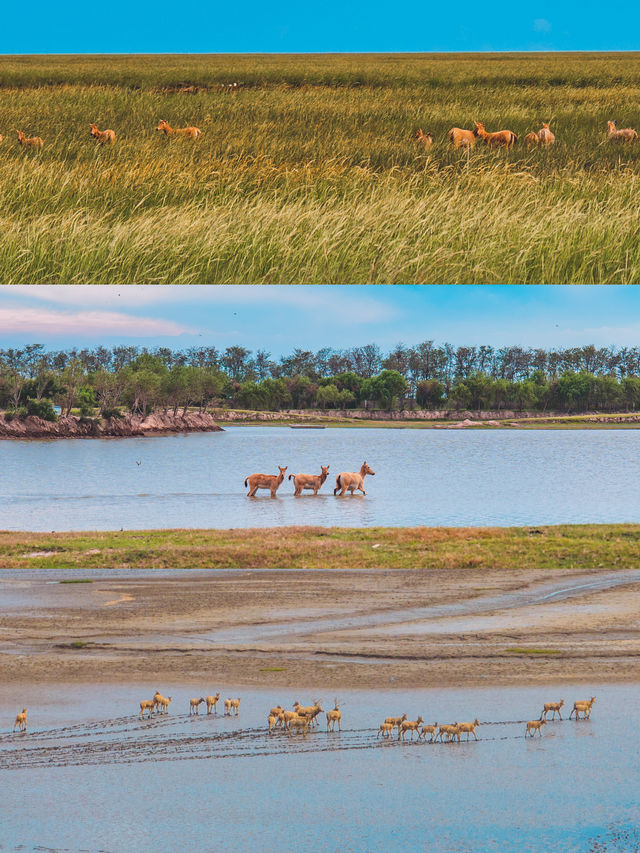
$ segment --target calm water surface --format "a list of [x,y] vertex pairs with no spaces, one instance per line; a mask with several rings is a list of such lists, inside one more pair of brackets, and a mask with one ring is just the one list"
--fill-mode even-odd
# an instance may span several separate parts
[[[266,735],[265,711],[275,703],[311,702],[311,693],[225,688],[222,696],[242,696],[240,718],[188,717],[188,697],[201,695],[203,685],[161,688],[173,697],[170,716],[143,723],[135,716],[138,700],[152,694],[158,685],[8,688],[0,699],[1,850],[93,851],[174,853],[179,850],[216,851],[357,851],[428,850],[436,853],[498,851],[525,853],[630,853],[640,846],[640,766],[636,733],[630,725],[640,711],[640,687],[633,685],[397,691],[340,691],[344,717],[342,734],[314,733],[305,738]],[[375,739],[378,723],[387,715],[406,712],[413,720],[420,714],[430,722],[480,718],[479,742],[445,745],[383,743]],[[543,702],[564,697],[567,703],[593,694],[597,697],[590,722],[550,722],[542,738],[524,739],[524,721],[538,716]],[[10,723],[23,702],[30,708],[30,732],[25,736],[9,734]]]
[[[228,528],[291,525],[393,526],[418,525],[478,526],[640,521],[640,430],[565,431],[471,431],[380,429],[293,430],[287,427],[248,427],[229,427],[225,432],[111,440],[3,441],[0,446],[1,529],[32,531],[196,527]],[[265,491],[256,499],[247,500],[244,479],[253,472],[277,473],[277,465],[288,465],[288,472],[319,473],[321,464],[330,464],[330,477],[318,496],[293,497],[293,484],[285,480],[273,501]],[[367,497],[334,499],[335,476],[342,470],[358,470],[365,458],[377,475],[366,479]]]

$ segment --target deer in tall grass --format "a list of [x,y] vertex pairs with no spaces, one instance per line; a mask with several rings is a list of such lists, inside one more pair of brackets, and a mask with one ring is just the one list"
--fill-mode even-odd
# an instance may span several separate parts
[[172,128],[166,120],[160,120],[158,125],[156,131],[164,133],[167,137],[172,138],[177,136],[190,138],[191,139],[196,139],[201,136],[201,131],[197,127],[191,126],[184,128]]
[[352,496],[355,491],[361,491],[363,495],[367,495],[364,489],[364,480],[367,475],[375,475],[375,472],[364,461],[359,472],[341,472],[336,479],[336,487],[334,490],[334,496],[339,492],[342,497],[348,490]]
[[21,131],[16,131],[19,144],[24,147],[31,147],[36,148],[41,150],[44,144],[42,139],[39,137],[28,137]]
[[418,129],[414,135],[414,139],[416,140],[416,144],[423,148],[426,152],[432,147],[433,143],[433,134],[430,132],[424,133],[422,129]]
[[608,121],[607,139],[611,142],[632,142],[638,140],[638,134],[636,130],[632,128],[617,129],[616,122],[614,121]]
[[246,478],[244,482],[245,487],[249,487],[248,497],[254,497],[258,489],[269,489],[272,498],[275,498],[277,490],[283,481],[287,467],[278,466],[280,474],[276,475],[268,475],[260,473],[253,474]]
[[462,147],[468,149],[473,148],[477,140],[477,137],[474,131],[453,127],[448,133],[448,138],[454,149]]
[[321,466],[321,475],[294,474],[288,475],[288,480],[293,480],[295,489],[294,496],[300,495],[304,489],[312,490],[314,495],[317,495],[318,491],[327,479],[329,470],[329,466]]
[[484,140],[485,144],[489,147],[504,147],[508,149],[514,147],[518,138],[516,134],[509,130],[505,130],[494,132],[487,132],[483,124],[479,122],[474,122],[474,134],[478,137]]
[[116,136],[115,132],[111,129],[107,129],[103,131],[100,131],[95,123],[90,123],[90,133],[100,145],[107,144],[111,144],[115,142]]

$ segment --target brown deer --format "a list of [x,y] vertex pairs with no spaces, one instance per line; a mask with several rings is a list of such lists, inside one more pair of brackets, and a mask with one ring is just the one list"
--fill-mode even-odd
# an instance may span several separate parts
[[418,129],[414,134],[414,138],[419,146],[420,145],[427,151],[432,147],[433,141],[433,134],[430,132],[424,133],[422,129]]
[[293,474],[288,476],[288,480],[293,480],[295,489],[294,496],[299,496],[304,489],[312,490],[315,496],[327,478],[329,470],[329,466],[321,466],[321,475]]
[[196,139],[201,136],[201,132],[198,128],[191,126],[184,128],[173,128],[164,120],[160,120],[159,124],[156,129],[157,131],[162,132],[169,137],[174,137],[179,136]]
[[375,472],[369,467],[365,461],[362,466],[359,473],[351,472],[341,472],[336,479],[336,487],[334,490],[334,496],[340,491],[340,496],[344,495],[347,490],[353,495],[354,491],[361,491],[363,495],[367,495],[364,489],[364,480],[367,475],[375,475]]
[[494,132],[487,132],[483,124],[475,121],[474,126],[474,134],[483,139],[488,147],[501,147],[512,148],[516,143],[518,138],[516,134],[509,130],[505,130]]
[[638,134],[633,128],[617,129],[616,121],[608,121],[608,129],[607,136],[609,141],[618,142],[632,142],[638,139]]
[[115,142],[116,136],[115,132],[113,130],[109,129],[102,131],[99,130],[97,125],[91,122],[90,127],[90,132],[92,137],[94,137],[99,144],[111,144]]
[[457,148],[463,147],[468,149],[473,148],[477,140],[477,137],[474,131],[453,127],[448,133],[448,138],[454,149]]
[[44,144],[42,139],[39,137],[26,137],[22,131],[16,131],[18,139],[20,145],[24,147],[34,147],[42,150]]
[[249,488],[248,497],[254,497],[258,489],[269,489],[273,499],[279,487],[283,481],[287,467],[278,466],[280,472],[279,475],[267,475],[259,473],[253,474],[244,480],[244,486]]

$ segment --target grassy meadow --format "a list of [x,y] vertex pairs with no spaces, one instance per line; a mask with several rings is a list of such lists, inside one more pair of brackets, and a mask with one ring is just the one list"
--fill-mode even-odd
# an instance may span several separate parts
[[7,568],[289,568],[295,569],[316,568],[462,569],[467,568],[564,568],[595,569],[637,568],[640,549],[640,525],[627,524],[546,526],[538,528],[332,528],[306,527],[218,530],[162,530],[73,533],[36,533],[0,531],[0,566]]
[[[51,282],[166,283],[290,282],[295,283],[640,283],[640,143],[613,146],[605,141],[607,119],[640,129],[640,54],[479,55],[0,57],[0,185],[0,281],[7,283]],[[551,150],[491,151],[478,144],[469,157],[448,147],[445,135],[451,126],[470,127],[477,118],[490,130],[509,128],[521,136],[548,120],[558,140]],[[198,141],[168,140],[154,130],[161,117],[174,126],[197,125],[204,133]],[[97,147],[87,128],[90,121],[117,132],[115,146]],[[434,132],[435,143],[428,157],[416,147],[412,135],[418,127]],[[19,149],[15,129],[44,138],[43,152]],[[226,93],[232,82],[240,83],[237,94]],[[199,88],[194,94],[178,91],[186,85]]]

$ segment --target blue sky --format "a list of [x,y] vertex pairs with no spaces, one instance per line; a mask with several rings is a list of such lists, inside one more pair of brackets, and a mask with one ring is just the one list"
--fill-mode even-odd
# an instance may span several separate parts
[[627,346],[640,345],[640,286],[263,286],[28,286],[0,286],[0,348],[43,342],[49,349],[135,344],[148,347],[167,346],[177,349],[211,344],[220,349],[239,344],[251,350],[266,349],[276,358],[297,348],[317,350],[325,346],[341,349],[375,342],[387,351],[400,341],[410,345],[428,339],[460,345],[510,345],[560,347],[589,344]]
[[422,0],[405,0],[390,7],[385,3],[329,0],[321,5],[286,2],[267,3],[250,0],[241,6],[196,2],[182,7],[163,0],[130,3],[123,0],[90,4],[76,0],[55,3],[38,0],[29,4],[4,3],[0,53],[255,52],[488,51],[523,50],[634,50],[639,48],[640,11],[636,2],[621,0],[612,7],[589,0],[570,0],[504,4],[462,0],[456,3],[429,3]]

